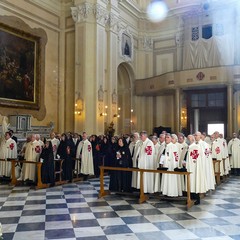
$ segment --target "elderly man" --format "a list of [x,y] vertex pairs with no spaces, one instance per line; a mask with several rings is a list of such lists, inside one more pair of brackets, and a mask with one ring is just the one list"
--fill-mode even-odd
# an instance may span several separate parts
[[1,159],[5,159],[5,162],[0,162],[0,176],[9,177],[11,176],[11,162],[6,160],[9,159],[7,158],[13,159],[17,158],[17,146],[15,141],[11,138],[11,134],[10,132],[6,132],[5,134],[5,138],[6,139],[2,140],[0,148],[0,157]]
[[230,161],[232,168],[232,170],[231,170],[233,174],[239,176],[240,174],[240,141],[237,137],[237,134],[235,133],[233,133],[233,137],[232,138],[229,142],[228,145],[228,149]]
[[[90,175],[94,175],[93,159],[92,152],[92,146],[90,142],[87,137],[88,137],[86,132],[83,132],[82,137],[83,139],[79,144],[77,148],[76,157],[81,159],[81,168],[80,173],[84,175],[84,180],[87,180],[87,176]],[[79,161],[76,161],[76,164],[79,164]],[[77,169],[80,169],[76,167],[74,167]]]
[[205,161],[205,157],[200,145],[199,142],[195,142],[194,136],[189,134],[188,139],[190,143],[187,156],[186,167],[188,172],[191,172],[190,176],[190,180],[191,186],[190,184],[190,189],[192,196],[192,198],[196,200],[195,204],[200,204],[200,198],[199,193],[204,193],[207,191],[207,187],[206,178],[204,171],[203,162]]
[[[175,168],[178,167],[178,159],[179,161],[178,150],[177,145],[172,142],[172,138],[170,134],[168,132],[165,136],[165,140],[166,146],[165,150],[164,157],[162,157],[161,162],[163,166],[164,167],[168,168],[168,171],[174,171]],[[171,197],[182,196],[182,189],[181,182],[177,175],[173,174],[162,174],[162,178],[161,187],[162,194]]]
[[196,132],[195,134],[195,138],[196,144],[199,144],[201,149],[201,152],[200,152],[203,159],[203,165],[202,173],[205,174],[207,187],[207,190],[214,190],[216,182],[215,181],[215,177],[213,163],[212,158],[211,151],[208,144],[200,138],[202,138],[202,136],[201,132]]
[[[137,132],[136,131],[133,135],[133,140],[130,144],[129,146],[130,152],[132,157],[133,167],[138,167],[138,162],[140,147],[142,142],[141,142],[139,133]],[[132,186],[133,188],[137,188],[137,172],[132,172]]]
[[[36,136],[37,135],[33,134],[31,136],[31,141],[28,143],[27,143],[24,157],[26,161],[38,162],[41,151],[41,146],[37,140],[36,142]],[[36,166],[35,164],[25,163],[23,165],[23,180],[29,180],[35,182],[36,180]]]
[[[138,168],[143,169],[154,169],[154,146],[152,142],[148,137],[148,135],[146,131],[142,131],[140,134],[140,137],[142,142],[140,147],[138,164]],[[153,193],[154,191],[154,173],[144,173],[143,178],[144,184],[143,182],[144,188],[144,193]],[[140,173],[138,173],[137,186],[138,189],[140,189]]]
[[55,133],[53,132],[51,132],[50,135],[50,137],[53,149],[54,158],[56,158],[57,150],[60,143],[60,141],[55,137]]

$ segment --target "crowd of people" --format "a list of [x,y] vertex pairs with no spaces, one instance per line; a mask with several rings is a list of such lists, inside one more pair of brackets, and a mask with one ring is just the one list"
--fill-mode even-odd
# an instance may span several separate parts
[[[106,166],[130,168],[151,169],[157,169],[169,171],[186,171],[191,172],[190,177],[190,185],[192,197],[196,199],[196,203],[200,203],[199,194],[215,189],[215,173],[213,160],[221,160],[220,165],[220,175],[224,176],[230,173],[240,175],[240,140],[235,132],[232,138],[228,143],[217,130],[213,135],[207,137],[205,133],[196,132],[195,134],[185,137],[182,133],[174,134],[163,132],[160,135],[154,134],[150,136],[144,131],[130,135],[117,136],[111,137],[102,135],[100,136],[93,135],[89,136],[84,132],[80,135],[76,133],[55,134],[53,131],[48,138],[41,138],[39,134],[32,134],[28,136],[20,152],[17,152],[17,139],[13,137],[13,133],[8,131],[1,141],[0,150],[0,159],[5,159],[5,161],[0,161],[0,177],[11,178],[11,162],[7,159],[23,159],[27,161],[42,162],[42,182],[47,183],[53,186],[56,180],[55,172],[60,166],[56,160],[63,159],[62,170],[62,176],[63,180],[72,181],[73,177],[81,176],[86,180],[89,175],[99,177],[99,166],[103,165]],[[144,172],[144,193],[161,193],[166,196],[173,197],[181,196],[186,189],[186,181],[183,175],[175,174]],[[136,171],[109,171],[110,179],[109,189],[112,191],[129,192],[136,190],[140,188],[140,174]],[[21,170],[18,180],[29,182],[37,182],[36,164],[22,163]]]

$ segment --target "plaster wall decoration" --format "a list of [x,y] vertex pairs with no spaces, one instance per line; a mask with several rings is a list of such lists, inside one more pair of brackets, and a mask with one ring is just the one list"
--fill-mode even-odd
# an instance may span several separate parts
[[105,26],[112,30],[116,32],[118,31],[118,25],[119,19],[117,15],[113,13],[109,13],[105,20],[106,20],[105,24],[107,25]]
[[151,37],[145,36],[144,36],[142,40],[143,42],[143,48],[147,50],[152,50],[153,48],[153,41]]
[[133,46],[134,41],[133,37],[131,33],[128,28],[126,29],[121,29],[119,32],[119,38],[118,36],[119,42],[119,49],[120,57],[126,62],[132,62],[133,60],[133,54],[134,44]]
[[107,8],[105,8],[99,4],[96,4],[94,9],[93,11],[96,18],[96,21],[100,24],[104,25],[106,24],[106,20],[108,17],[108,11],[105,9]]
[[86,3],[82,3],[84,4],[79,5],[76,7],[71,7],[71,11],[72,17],[75,22],[82,22],[86,20],[91,15],[93,15],[95,10],[96,6],[93,5],[95,4]]
[[116,104],[117,102],[117,95],[116,90],[115,88],[112,94],[112,104]]

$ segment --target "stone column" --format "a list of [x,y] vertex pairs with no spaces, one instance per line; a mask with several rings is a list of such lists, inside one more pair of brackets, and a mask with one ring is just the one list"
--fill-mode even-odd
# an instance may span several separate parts
[[180,92],[180,88],[176,88],[175,91],[175,111],[174,109],[175,117],[175,132],[177,133],[181,130],[180,127],[181,111]]
[[199,125],[200,113],[199,109],[194,109],[194,132],[200,131],[199,130]]
[[228,113],[227,122],[227,137],[231,136],[233,131],[233,85],[231,84],[230,83],[227,87],[227,115]]

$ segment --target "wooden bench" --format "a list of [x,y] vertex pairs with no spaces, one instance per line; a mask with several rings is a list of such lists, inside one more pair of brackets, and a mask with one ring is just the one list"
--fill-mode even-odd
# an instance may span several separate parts
[[148,196],[144,194],[144,184],[143,180],[144,172],[155,173],[174,174],[181,175],[185,175],[187,180],[187,209],[191,208],[194,204],[194,202],[195,201],[191,200],[190,186],[190,172],[184,172],[168,171],[160,170],[144,169],[130,168],[110,167],[104,166],[100,166],[100,187],[99,198],[110,194],[110,191],[104,189],[104,170],[121,171],[139,172],[140,174],[140,191],[139,202],[140,204],[148,200]]
[[221,184],[220,173],[220,166],[221,160],[218,160],[214,159],[213,162],[215,176],[217,185],[220,185]]

